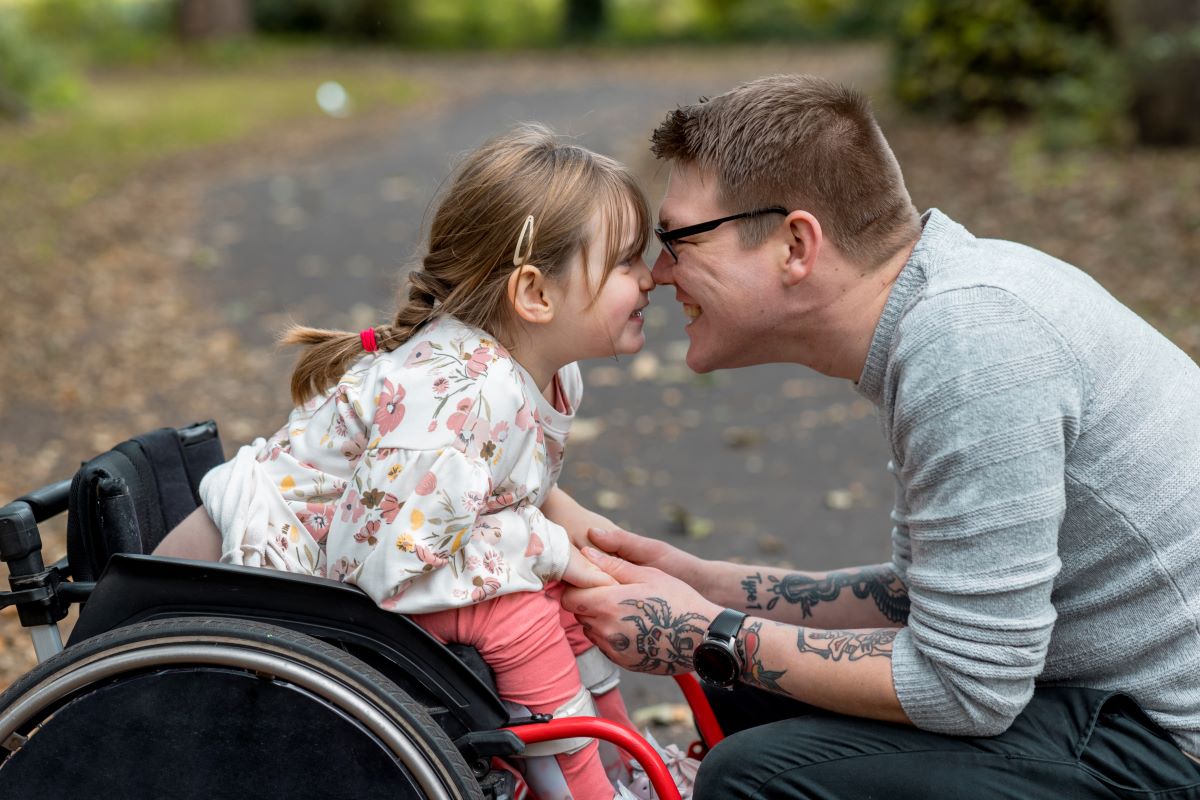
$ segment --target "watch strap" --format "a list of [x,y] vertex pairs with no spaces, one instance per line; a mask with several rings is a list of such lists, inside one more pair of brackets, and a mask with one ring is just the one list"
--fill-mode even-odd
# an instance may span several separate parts
[[725,609],[716,616],[708,627],[706,638],[726,641],[735,640],[747,616],[745,613],[730,609]]

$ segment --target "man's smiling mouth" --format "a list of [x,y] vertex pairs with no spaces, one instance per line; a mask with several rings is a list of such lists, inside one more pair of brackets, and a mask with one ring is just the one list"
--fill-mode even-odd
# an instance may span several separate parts
[[682,305],[685,316],[687,316],[690,321],[694,321],[702,315],[702,308],[698,305],[683,303]]

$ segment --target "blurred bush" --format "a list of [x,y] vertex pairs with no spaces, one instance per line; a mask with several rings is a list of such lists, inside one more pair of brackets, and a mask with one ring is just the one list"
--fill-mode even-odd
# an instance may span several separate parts
[[906,107],[961,121],[994,115],[1031,115],[1037,119],[1045,144],[1052,148],[1125,141],[1130,133],[1127,118],[1130,90],[1128,70],[1116,45],[1113,21],[1106,0],[1057,0],[1053,3],[1034,0],[906,0],[895,24],[892,79],[895,94]]
[[1200,145],[1200,4],[1194,0],[1113,0],[1112,6],[1122,49],[1127,53],[1132,87],[1131,110],[1139,142],[1152,145]]
[[32,37],[19,16],[10,11],[0,14],[0,119],[21,120],[39,110],[68,105],[76,100],[80,92],[80,86],[65,62],[48,46]]
[[36,0],[25,4],[23,14],[30,33],[80,66],[147,63],[160,56],[169,43],[167,36],[174,11],[174,0],[140,0],[133,2],[118,0]]
[[551,46],[584,40],[618,45],[669,41],[708,42],[846,38],[881,33],[891,13],[868,0],[509,0],[503,3],[476,0],[251,0],[255,25],[263,32],[310,34],[401,43],[409,46],[438,48]]
[[514,0],[498,3],[481,0],[459,0],[455,2],[432,0],[251,0],[253,20],[259,32],[293,34],[394,43],[417,47],[445,48],[538,46],[553,43],[559,33],[561,5],[557,0]]
[[877,35],[885,30],[893,14],[889,5],[860,0],[675,0],[667,3],[651,0],[610,0],[612,21],[609,39],[615,42],[694,41],[788,41],[842,39]]

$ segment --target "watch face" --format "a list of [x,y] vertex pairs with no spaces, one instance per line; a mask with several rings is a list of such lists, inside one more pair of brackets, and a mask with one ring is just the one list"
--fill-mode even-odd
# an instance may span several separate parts
[[693,657],[695,669],[699,676],[710,683],[720,686],[731,686],[737,678],[737,662],[733,655],[725,648],[711,642],[703,642],[694,650]]

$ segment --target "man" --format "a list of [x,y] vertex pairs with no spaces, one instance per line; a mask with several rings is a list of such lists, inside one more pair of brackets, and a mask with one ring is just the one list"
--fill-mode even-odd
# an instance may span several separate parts
[[563,599],[609,656],[626,668],[662,674],[694,669],[710,684],[739,684],[723,714],[727,729],[748,728],[717,746],[702,763],[696,797],[1024,797],[1200,796],[1200,767],[1186,756],[1200,749],[1200,368],[1077,268],[1013,242],[977,239],[936,209],[919,216],[905,189],[900,169],[861,94],[810,76],[776,76],[671,113],[653,134],[654,154],[672,165],[657,232],[664,248],[652,270],[657,283],[672,286],[689,319],[687,364],[698,372],[770,362],[796,363],[849,380],[878,407],[896,484],[892,563],[820,574],[703,561],[663,543],[621,531],[595,531],[589,555],[621,585],[568,591]]

